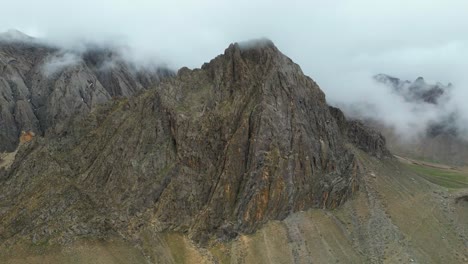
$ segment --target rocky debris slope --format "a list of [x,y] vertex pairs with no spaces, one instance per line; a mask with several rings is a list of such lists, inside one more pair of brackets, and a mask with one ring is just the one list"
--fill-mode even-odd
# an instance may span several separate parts
[[16,31],[11,31],[5,34],[0,35],[0,151],[13,151],[17,147],[19,135],[23,131],[31,131],[41,135],[62,131],[69,120],[78,115],[86,114],[97,105],[119,96],[131,96],[144,89],[150,88],[156,84],[163,78],[173,75],[170,71],[162,68],[141,69],[123,60],[119,53],[110,49],[89,44],[83,51],[68,51],[44,44],[37,40]]
[[[55,138],[36,138],[21,148],[13,165],[0,179],[0,243],[5,246],[31,241],[35,243],[66,243],[79,237],[104,237],[118,234],[144,247],[141,232],[147,229],[151,233],[169,230],[186,233],[194,240],[202,244],[212,239],[229,240],[238,234],[253,232],[269,220],[286,218],[292,212],[313,208],[334,208],[344,203],[358,188],[361,169],[353,153],[348,147],[350,132],[345,135],[329,109],[323,93],[314,81],[304,75],[299,67],[283,54],[268,40],[248,45],[233,44],[222,54],[195,71],[183,67],[174,78],[167,79],[155,88],[135,97],[106,103],[59,132]],[[360,129],[361,137],[351,143],[373,142],[375,151],[384,152],[378,137],[362,135],[369,130]]]

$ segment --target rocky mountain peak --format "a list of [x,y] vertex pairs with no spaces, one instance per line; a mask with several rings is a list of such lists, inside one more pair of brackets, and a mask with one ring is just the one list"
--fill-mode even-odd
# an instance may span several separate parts
[[[222,240],[231,239],[239,233],[255,231],[269,219],[283,219],[293,212],[310,208],[334,208],[344,203],[359,187],[360,167],[348,144],[373,144],[372,149],[360,148],[381,158],[385,142],[377,135],[365,135],[369,132],[357,124],[347,124],[343,115],[331,113],[323,93],[313,80],[302,73],[300,67],[283,54],[270,42],[233,44],[221,55],[195,70],[182,68],[177,75],[155,85],[153,89],[127,99],[113,100],[74,119],[55,136],[35,138],[18,153],[18,160],[2,178],[8,188],[0,191],[4,197],[22,197],[12,208],[4,208],[0,217],[14,214],[16,206],[30,203],[29,197],[34,197],[36,207],[26,216],[17,216],[18,221],[8,223],[10,217],[2,218],[6,226],[11,226],[11,230],[2,235],[5,239],[14,240],[25,234],[59,243],[84,235],[75,225],[85,226],[89,235],[106,234],[106,229],[132,238],[151,223],[152,229],[187,232],[193,240],[203,243],[213,238]],[[106,83],[106,75],[88,75],[85,80],[93,80],[94,88],[84,85],[84,89],[96,89]],[[57,186],[52,195],[47,192],[42,196],[36,185],[42,182]],[[62,231],[43,231],[50,223],[49,219],[61,222]],[[113,73],[120,78],[105,87],[114,88],[129,79]],[[21,226],[24,217],[38,220],[27,227]],[[78,81],[65,87],[71,91],[82,84]],[[22,175],[35,175],[26,178]]]
[[423,77],[419,76],[420,77],[417,77],[415,81],[412,83],[417,84],[425,84],[425,81]]
[[395,93],[402,97],[409,102],[422,102],[432,104],[438,104],[439,100],[446,96],[450,89],[450,84],[446,86],[438,82],[434,84],[427,83],[423,77],[418,77],[414,82],[400,80],[399,78],[393,77],[389,75],[383,74],[378,74],[374,76],[374,80],[387,86]]
[[279,50],[271,40],[264,38],[262,39],[257,39],[241,42],[234,43],[230,44],[228,48],[226,49],[224,53],[225,55],[238,51],[245,51],[243,52],[250,51],[257,52],[261,54],[271,53],[275,54],[281,53]]
[[[249,92],[255,90],[267,94],[278,93],[278,81],[291,82],[295,79],[303,81],[302,87],[291,87],[296,91],[288,91],[288,93],[304,96],[302,89],[306,87],[314,93],[314,98],[325,102],[325,96],[314,81],[303,74],[301,68],[285,55],[269,40],[261,40],[237,43],[232,44],[220,55],[202,66],[202,70],[205,70],[219,85],[231,91],[240,90],[245,92]],[[245,91],[249,87],[253,87],[253,90]]]
[[224,52],[224,54],[220,55],[201,68],[206,68],[209,64],[213,64],[213,67],[219,66],[219,64],[230,64],[230,66],[236,67],[240,70],[243,66],[247,66],[247,64],[254,65],[259,68],[266,68],[275,63],[277,67],[283,59],[284,60],[292,61],[279,51],[272,41],[267,39],[258,39],[260,40],[255,40],[231,44]]

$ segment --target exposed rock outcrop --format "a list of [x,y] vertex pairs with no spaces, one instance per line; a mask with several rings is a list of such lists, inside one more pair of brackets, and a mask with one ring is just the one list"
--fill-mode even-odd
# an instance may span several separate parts
[[335,119],[337,123],[342,134],[347,137],[348,141],[360,149],[366,152],[371,155],[379,158],[390,157],[391,155],[386,146],[386,139],[382,135],[382,134],[371,128],[365,125],[359,120],[347,120],[345,116],[342,111],[338,108],[330,106],[330,112]]

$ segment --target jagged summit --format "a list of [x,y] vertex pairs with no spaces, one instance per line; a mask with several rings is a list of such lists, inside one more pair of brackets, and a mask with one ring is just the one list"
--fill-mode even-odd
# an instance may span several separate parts
[[232,44],[231,45],[228,49],[232,46],[237,47],[244,51],[249,50],[268,50],[271,52],[277,53],[281,53],[277,47],[275,45],[273,41],[267,38],[260,38],[258,39],[254,39],[241,42],[239,42]]
[[[285,57],[274,44],[271,40],[267,39],[258,39],[242,42],[238,42],[230,44],[225,50],[224,53],[218,56],[209,63],[216,63],[215,60],[224,60],[222,61],[231,60],[244,59],[253,60],[259,64],[260,67],[266,57],[270,58],[276,58]],[[206,62],[201,68],[208,66]]]
[[274,78],[276,83],[283,78],[288,81],[293,81],[288,78],[297,78],[301,79],[305,78],[310,85],[307,85],[314,95],[314,98],[325,103],[325,96],[312,79],[304,75],[300,67],[284,54],[269,40],[263,40],[259,41],[253,41],[242,43],[233,43],[220,55],[202,66],[202,69],[208,72],[212,78],[223,76],[225,83],[229,83],[237,89],[244,89],[255,84],[255,88],[260,90],[266,92],[271,88],[276,88],[271,85],[270,78]]
[[398,78],[385,74],[378,74],[373,77],[375,81],[387,85],[394,92],[402,97],[409,102],[420,102],[432,104],[436,104],[446,96],[450,90],[451,86],[450,84],[446,86],[438,82],[435,84],[427,84],[423,77],[419,77],[415,79],[415,81],[411,82],[407,80],[401,80]]
[[420,77],[417,77],[415,81],[412,83],[419,84],[425,84],[425,81],[423,77],[419,76]]

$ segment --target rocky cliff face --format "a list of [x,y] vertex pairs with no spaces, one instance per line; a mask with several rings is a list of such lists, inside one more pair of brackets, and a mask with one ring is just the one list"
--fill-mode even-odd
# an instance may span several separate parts
[[330,112],[335,119],[337,123],[342,135],[346,137],[348,141],[360,149],[373,156],[380,158],[390,157],[391,155],[386,146],[386,140],[382,134],[374,130],[367,126],[362,122],[358,120],[347,120],[343,112],[338,108],[330,106],[329,108]]
[[110,101],[94,109],[83,118],[75,118],[72,125],[64,127],[53,137],[43,138],[37,137],[20,149],[14,164],[0,175],[0,242],[4,246],[29,241],[36,243],[66,243],[78,237],[104,237],[117,234],[142,244],[141,230],[156,232],[168,230],[186,233],[194,240],[202,244],[212,239],[228,240],[240,233],[251,233],[271,219],[283,219],[293,212],[313,208],[334,208],[344,203],[359,187],[361,169],[348,143],[364,144],[371,143],[370,151],[380,155],[385,152],[381,137],[366,134],[368,130],[352,124],[344,126],[344,116],[338,120],[328,106],[323,93],[314,81],[304,75],[299,67],[283,54],[269,40],[247,45],[232,44],[224,53],[198,69],[192,70],[183,67],[175,77],[165,80],[155,88],[135,97]]
[[42,135],[61,131],[70,119],[78,115],[86,114],[97,105],[107,101],[116,96],[131,96],[141,90],[149,88],[158,83],[161,79],[173,75],[170,71],[158,68],[151,70],[141,70],[124,61],[117,52],[100,47],[90,46],[83,52],[65,51],[45,44],[17,32],[0,35],[0,151],[12,151],[16,148],[21,131],[31,131],[37,134]]

